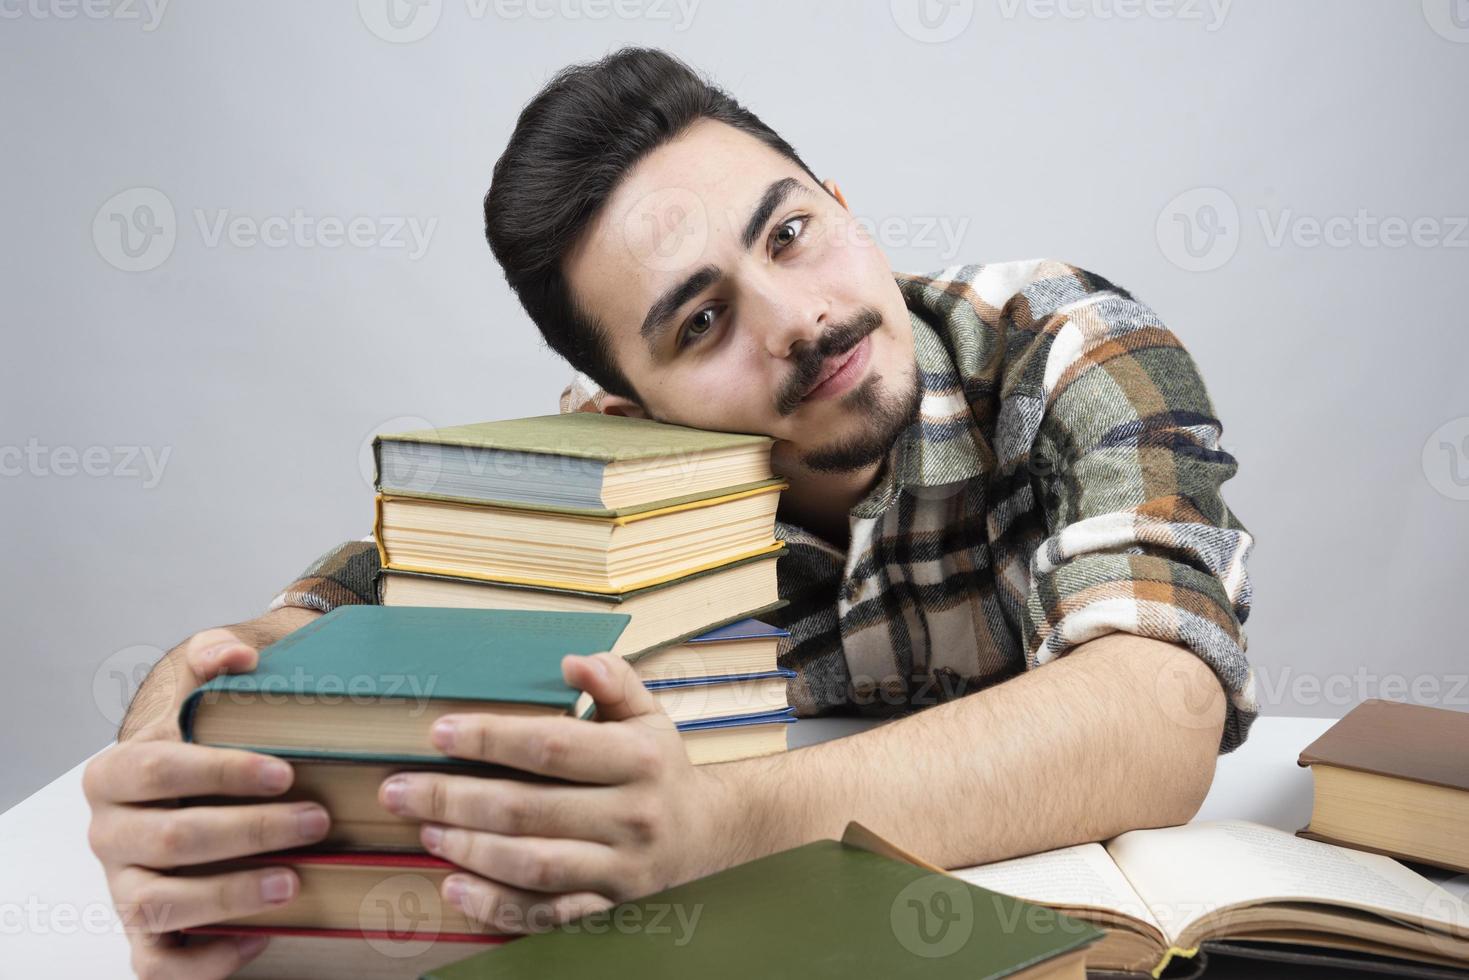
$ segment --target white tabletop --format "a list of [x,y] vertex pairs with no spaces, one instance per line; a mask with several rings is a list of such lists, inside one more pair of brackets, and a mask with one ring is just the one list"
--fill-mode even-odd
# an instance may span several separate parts
[[[128,945],[113,911],[102,871],[86,844],[88,809],[80,787],[83,762],[0,816],[0,976],[129,978]],[[1299,751],[1331,725],[1330,719],[1260,718],[1242,748],[1220,759],[1213,786],[1196,819],[1242,818],[1293,831],[1306,824],[1311,808],[1311,775],[1294,764]],[[792,747],[842,736],[865,728],[867,722],[816,718],[792,726]]]

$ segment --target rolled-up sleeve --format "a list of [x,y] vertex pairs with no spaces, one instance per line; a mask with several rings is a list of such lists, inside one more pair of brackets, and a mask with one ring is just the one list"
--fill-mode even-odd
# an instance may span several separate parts
[[1040,276],[1012,298],[1004,313],[1016,337],[1030,335],[1007,392],[1001,429],[1029,444],[1007,447],[1027,467],[1045,524],[1044,537],[1032,555],[1023,636],[1029,668],[1048,663],[1081,643],[1108,633],[1125,632],[1186,646],[1214,670],[1229,700],[1220,752],[1229,752],[1244,740],[1257,711],[1244,625],[1250,611],[1251,587],[1246,564],[1254,539],[1221,498],[1221,485],[1237,472],[1237,460],[1220,446],[1222,428],[1192,357],[1149,308],[1106,280],[1062,263],[1047,263]]
[[361,539],[345,542],[322,554],[290,584],[280,591],[269,604],[269,611],[288,606],[312,609],[325,613],[341,605],[378,603],[377,578],[380,566],[379,556],[373,537],[369,536]]

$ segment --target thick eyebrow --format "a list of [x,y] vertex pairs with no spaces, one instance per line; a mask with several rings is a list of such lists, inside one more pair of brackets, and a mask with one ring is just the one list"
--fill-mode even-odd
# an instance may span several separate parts
[[[665,291],[651,306],[640,329],[640,335],[655,351],[659,340],[679,309],[692,298],[720,280],[724,272],[712,264],[700,267],[682,281]],[[754,246],[770,217],[792,193],[812,194],[811,190],[794,177],[784,177],[774,181],[768,186],[751,212],[740,237],[742,247],[747,252]]]

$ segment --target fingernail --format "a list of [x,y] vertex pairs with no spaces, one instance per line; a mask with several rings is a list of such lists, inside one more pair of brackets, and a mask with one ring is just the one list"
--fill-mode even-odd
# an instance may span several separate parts
[[261,881],[261,899],[268,904],[279,904],[288,900],[292,897],[294,890],[294,877],[290,871],[276,871],[265,876]]
[[205,651],[202,659],[206,667],[214,666],[223,656],[226,652],[240,645],[237,641],[232,641],[219,644]]
[[452,747],[455,738],[456,726],[455,722],[449,718],[441,718],[434,723],[431,732],[431,740],[435,747],[445,752]]
[[383,801],[389,810],[395,813],[401,813],[403,809],[403,798],[408,795],[408,780],[395,776],[383,786]]
[[323,807],[311,805],[297,811],[298,832],[303,840],[315,841],[325,835],[329,825],[329,816]]
[[443,828],[433,825],[426,825],[422,828],[421,837],[426,849],[432,852],[437,852],[441,847],[444,835]]
[[609,676],[607,666],[600,657],[589,657],[593,672],[602,680],[606,680]]
[[258,779],[261,786],[266,792],[273,793],[283,792],[291,783],[293,774],[290,765],[282,760],[273,758],[267,758],[259,764]]
[[452,877],[446,880],[444,888],[444,896],[446,901],[453,905],[463,908],[463,901],[467,893],[467,884],[462,878]]
[[252,957],[262,950],[269,940],[268,936],[256,934],[238,937],[236,942],[238,954],[243,958]]

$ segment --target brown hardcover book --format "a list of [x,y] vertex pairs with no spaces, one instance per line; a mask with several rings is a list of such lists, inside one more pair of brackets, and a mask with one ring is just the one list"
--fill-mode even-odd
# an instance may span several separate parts
[[1469,873],[1469,713],[1371,698],[1355,708],[1301,753],[1298,764],[1312,769],[1315,795],[1311,819],[1302,836]]

